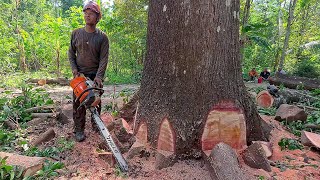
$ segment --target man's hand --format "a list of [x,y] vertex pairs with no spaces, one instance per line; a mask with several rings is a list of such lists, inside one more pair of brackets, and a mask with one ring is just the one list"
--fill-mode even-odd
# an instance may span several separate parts
[[72,73],[74,78],[79,76],[80,75],[78,71],[79,70],[74,69],[73,71],[72,69]]
[[96,86],[96,87],[101,88],[103,87],[103,84],[101,79],[97,77],[94,78],[94,82]]

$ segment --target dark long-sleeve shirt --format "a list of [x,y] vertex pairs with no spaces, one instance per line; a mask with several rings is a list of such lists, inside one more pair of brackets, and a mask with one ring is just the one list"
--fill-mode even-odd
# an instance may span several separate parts
[[84,28],[80,28],[73,31],[71,37],[70,47],[69,48],[68,55],[72,70],[78,70],[79,73],[88,74],[96,74],[96,76],[103,80],[105,73],[108,61],[109,49],[109,42],[107,37],[105,33],[98,29],[97,28],[95,32],[91,33],[86,32]]

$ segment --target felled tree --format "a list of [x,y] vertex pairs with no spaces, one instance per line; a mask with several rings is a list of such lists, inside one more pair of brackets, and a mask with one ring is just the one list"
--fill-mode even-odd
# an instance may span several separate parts
[[257,113],[256,107],[246,91],[242,78],[239,47],[239,1],[223,0],[216,1],[164,0],[160,1],[150,0],[149,7],[147,43],[147,51],[139,97],[139,105],[135,131],[140,142],[150,144],[163,154],[184,155],[202,151],[206,152],[210,150],[218,143],[223,141],[235,148],[240,148],[254,140],[268,140],[270,129]]

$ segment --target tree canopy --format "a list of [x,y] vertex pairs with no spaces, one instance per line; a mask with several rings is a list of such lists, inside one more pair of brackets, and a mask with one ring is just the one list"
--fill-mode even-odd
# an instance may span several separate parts
[[[241,24],[242,62],[243,73],[246,74],[251,68],[256,67],[258,71],[267,68],[274,72],[281,63],[281,57],[283,56],[283,68],[291,74],[309,77],[319,77],[320,71],[320,34],[319,27],[320,3],[316,0],[241,0],[241,9],[240,16]],[[83,0],[68,1],[64,0],[2,0],[0,6],[0,74],[4,75],[17,72],[50,72],[59,76],[71,77],[67,53],[70,39],[71,31],[84,25],[82,10]],[[102,7],[103,17],[97,27],[106,32],[110,40],[110,55],[108,69],[108,78],[110,82],[127,83],[139,82],[146,51],[146,36],[148,9],[148,1],[144,0],[115,0],[112,5],[107,5],[105,1],[99,1]],[[287,37],[288,41],[287,45],[283,46]],[[290,9],[292,9],[291,22],[290,20]]]

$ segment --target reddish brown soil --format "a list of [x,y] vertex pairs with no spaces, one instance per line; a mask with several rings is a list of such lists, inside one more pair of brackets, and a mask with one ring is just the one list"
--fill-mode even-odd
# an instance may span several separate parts
[[[87,138],[84,142],[76,143],[73,150],[65,152],[61,155],[60,160],[65,164],[65,168],[59,171],[60,174],[58,179],[87,179],[91,180],[104,179],[151,179],[160,180],[171,179],[178,180],[189,179],[202,180],[211,179],[203,160],[189,160],[179,161],[171,167],[160,170],[154,169],[155,160],[154,153],[150,150],[150,157],[136,157],[127,161],[131,168],[130,172],[126,175],[119,173],[117,169],[112,168],[103,160],[98,157],[97,149],[102,140],[99,134],[91,130],[91,124],[88,117],[85,131]],[[239,159],[242,169],[254,179],[262,178],[267,179],[287,180],[304,179],[320,179],[320,173],[319,168],[310,166],[313,165],[320,167],[320,158],[319,151],[312,151],[307,148],[300,150],[288,151],[290,150],[281,151],[278,143],[282,137],[297,138],[287,131],[276,121],[271,117],[263,116],[264,119],[271,124],[274,128],[272,132],[270,141],[273,145],[273,155],[268,159],[278,166],[272,166],[272,172],[266,172],[260,169],[259,170],[251,168],[244,164],[241,158]],[[73,133],[73,121],[65,125],[61,125],[52,121],[42,125],[42,130],[49,126],[53,126],[57,134],[56,138],[45,144],[45,146],[52,146],[57,138],[62,137],[66,137],[67,139],[74,140]],[[71,101],[65,98],[66,95],[71,96],[71,89],[66,87],[51,89],[50,92],[54,100],[62,104],[69,103]],[[108,86],[102,101],[104,104],[112,102],[111,95],[113,92],[113,86]],[[118,86],[116,89],[117,93],[122,89],[126,88],[137,89],[139,86]],[[121,105],[123,99],[119,98],[114,101]],[[283,166],[283,171],[278,167]]]

